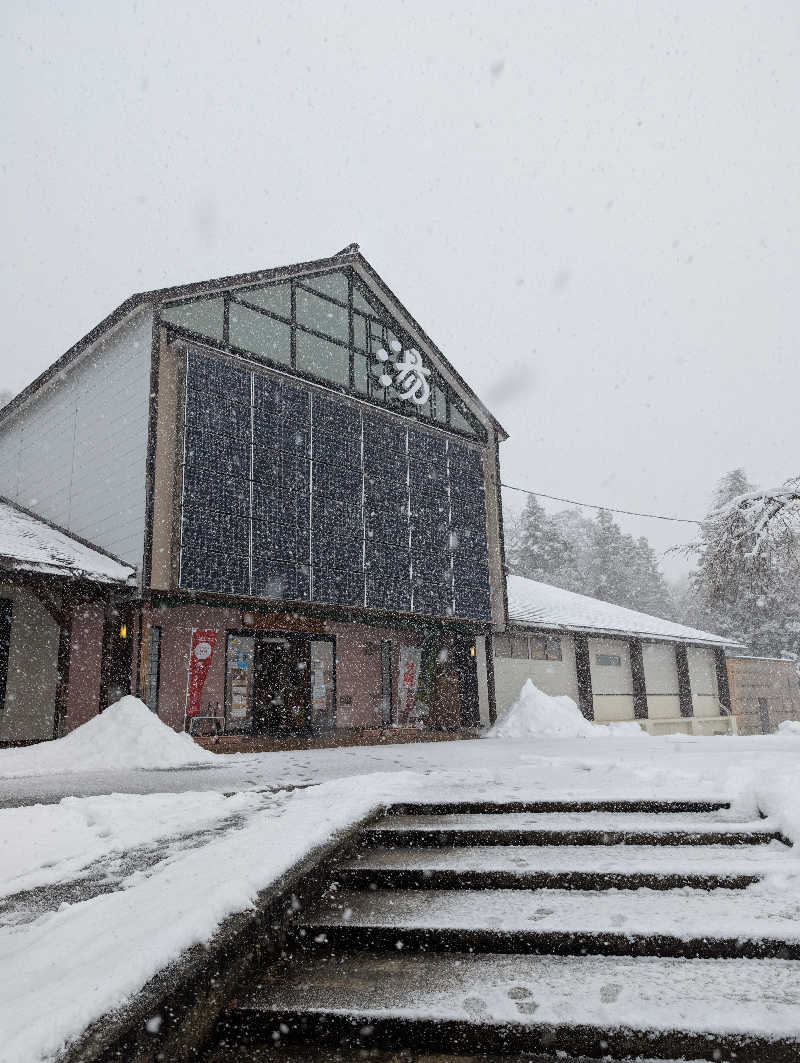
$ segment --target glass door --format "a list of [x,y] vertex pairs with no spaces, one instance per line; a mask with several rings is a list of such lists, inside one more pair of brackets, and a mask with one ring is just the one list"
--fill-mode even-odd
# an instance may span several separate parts
[[314,638],[310,640],[310,665],[311,727],[316,733],[334,730],[336,726],[335,641],[331,636],[326,638]]

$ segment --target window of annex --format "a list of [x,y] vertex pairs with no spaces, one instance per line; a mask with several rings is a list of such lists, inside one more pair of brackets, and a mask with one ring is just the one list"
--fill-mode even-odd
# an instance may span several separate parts
[[[372,294],[365,289],[351,269],[312,274],[260,286],[233,289],[220,295],[186,298],[163,306],[160,319],[171,329],[194,339],[265,363],[429,423],[436,424],[456,434],[483,441],[487,437],[483,427],[432,366],[424,365],[424,371],[402,371],[415,345]],[[411,389],[416,378],[420,385],[415,394]]]

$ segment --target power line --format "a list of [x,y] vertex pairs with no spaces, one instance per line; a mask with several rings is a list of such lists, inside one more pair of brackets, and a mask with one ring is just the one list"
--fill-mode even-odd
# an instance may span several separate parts
[[704,522],[695,519],[649,513],[645,513],[612,507],[607,505],[600,505],[592,504],[530,490],[501,482],[501,487],[536,497],[540,497],[572,505],[606,511],[619,514],[656,519],[672,522],[688,523],[700,525]]

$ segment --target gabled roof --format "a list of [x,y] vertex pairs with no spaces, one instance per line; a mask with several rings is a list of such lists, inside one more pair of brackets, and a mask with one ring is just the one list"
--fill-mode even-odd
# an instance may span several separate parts
[[110,585],[133,585],[135,581],[135,569],[104,551],[16,505],[7,499],[0,497],[0,581],[3,570],[57,576],[69,579],[83,579]]
[[495,426],[501,440],[508,438],[508,434],[442,352],[361,253],[358,244],[353,243],[330,257],[143,292],[130,296],[5,406],[0,411],[0,422],[23,404],[49,380],[64,369],[88,347],[138,309],[145,306],[158,306],[168,301],[220,290],[277,281],[306,273],[353,266],[386,302],[388,306],[404,317],[423,343],[433,351],[435,357],[471,400]]
[[507,580],[509,621],[513,623],[529,626],[601,635],[617,635],[718,646],[741,646],[734,640],[688,627],[643,613],[516,575],[508,575]]

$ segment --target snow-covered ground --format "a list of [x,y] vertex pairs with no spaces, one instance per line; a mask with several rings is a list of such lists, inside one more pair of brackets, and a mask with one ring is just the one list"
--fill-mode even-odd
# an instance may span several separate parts
[[[800,735],[793,733],[751,738],[654,738],[626,733],[559,737],[531,724],[509,738],[243,755],[209,755],[163,728],[151,714],[141,721],[150,737],[128,733],[141,708],[128,702],[115,715],[112,709],[65,740],[30,749],[0,751],[0,915],[0,1061],[51,1059],[65,1041],[127,998],[184,949],[210,938],[225,916],[251,906],[257,894],[314,847],[386,803],[398,799],[730,798],[743,821],[763,810],[772,825],[800,843]],[[791,857],[791,871],[775,875],[768,888],[796,895],[800,883],[800,858]],[[79,770],[91,755],[92,772]]]

